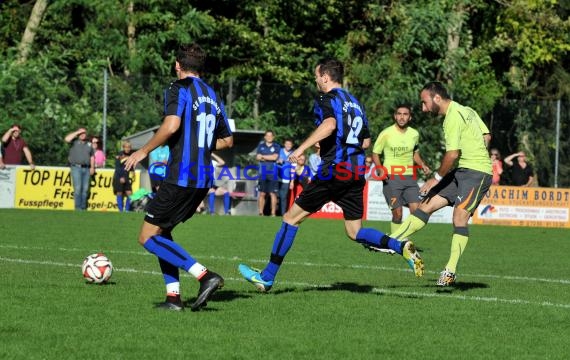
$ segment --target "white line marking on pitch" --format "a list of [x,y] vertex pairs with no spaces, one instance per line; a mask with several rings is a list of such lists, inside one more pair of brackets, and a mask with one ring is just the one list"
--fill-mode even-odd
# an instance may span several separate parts
[[[361,265],[355,264],[347,265],[324,263],[301,262],[287,261],[287,264],[294,265],[312,267],[350,268],[356,269],[389,271],[406,272],[412,271],[403,265],[399,268],[387,267],[383,266]],[[518,276],[503,275],[485,274],[477,274],[461,273],[462,278],[466,277],[487,278],[519,281],[570,284],[570,280],[564,279],[553,279]],[[135,251],[104,249],[96,250],[90,249],[68,248],[57,248],[56,250],[68,252],[76,252],[89,253],[100,252],[112,254],[129,254],[141,256],[155,256],[145,251]],[[228,257],[212,255],[196,255],[195,258],[205,258],[217,260],[252,263],[266,263],[268,260],[250,259],[244,259],[236,256],[232,257]],[[54,248],[37,247],[33,247],[13,245],[0,245],[0,248],[7,248],[21,250],[36,250],[45,251],[54,250]],[[439,272],[427,270],[426,274],[435,274],[439,275]],[[388,256],[380,254],[378,256]]]
[[[382,288],[372,288],[372,292],[382,294],[412,297],[439,298],[445,298],[457,300],[490,302],[523,305],[546,306],[559,308],[570,309],[570,304],[559,304],[546,301],[538,302],[519,299],[505,299],[494,297],[471,296],[447,294],[435,293],[426,293],[410,291],[400,291]],[[76,264],[47,261],[43,261],[24,259],[19,259],[0,257],[0,261],[22,264],[42,265],[68,267],[79,267],[82,265]],[[139,270],[131,268],[114,268],[114,271],[121,272],[125,272],[141,274],[162,275],[159,271],[155,271]],[[326,288],[332,288],[332,285],[321,285],[297,282],[279,281],[283,284],[303,287]],[[244,279],[227,277],[225,280],[244,282]],[[182,272],[181,276],[191,276]]]

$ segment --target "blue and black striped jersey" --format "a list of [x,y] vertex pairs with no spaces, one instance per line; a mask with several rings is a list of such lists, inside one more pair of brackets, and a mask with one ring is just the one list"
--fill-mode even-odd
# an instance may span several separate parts
[[168,143],[171,152],[168,174],[165,181],[182,187],[203,188],[210,188],[213,184],[213,168],[211,158],[211,151],[215,150],[216,139],[228,137],[232,135],[223,105],[212,88],[199,78],[193,77],[175,80],[165,92],[164,111],[165,116],[174,115],[181,118],[180,128],[169,138]]
[[336,120],[336,131],[328,137],[320,141],[321,168],[327,168],[340,164],[345,168],[353,172],[357,171],[356,166],[363,166],[365,162],[365,153],[363,147],[363,140],[370,137],[368,125],[368,120],[362,106],[354,96],[344,89],[336,88],[326,93],[320,94],[315,101],[314,110],[316,118],[314,123],[318,126],[326,119],[331,117]]

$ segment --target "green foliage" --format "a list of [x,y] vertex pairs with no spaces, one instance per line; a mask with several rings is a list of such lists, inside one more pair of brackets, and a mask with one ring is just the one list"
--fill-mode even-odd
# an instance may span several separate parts
[[561,19],[557,13],[557,0],[534,0],[530,1],[516,0],[506,7],[504,13],[498,18],[497,29],[499,39],[506,42],[512,50],[512,56],[519,61],[522,66],[529,69],[552,62],[557,62],[570,51],[570,19]]

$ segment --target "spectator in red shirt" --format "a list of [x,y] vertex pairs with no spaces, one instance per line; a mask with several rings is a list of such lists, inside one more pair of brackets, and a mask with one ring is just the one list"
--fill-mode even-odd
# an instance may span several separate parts
[[22,164],[22,158],[24,154],[28,162],[32,169],[36,168],[33,161],[31,152],[28,147],[26,142],[21,136],[21,126],[15,124],[3,135],[2,139],[2,143],[4,147],[4,153],[3,162],[7,165],[18,165]]

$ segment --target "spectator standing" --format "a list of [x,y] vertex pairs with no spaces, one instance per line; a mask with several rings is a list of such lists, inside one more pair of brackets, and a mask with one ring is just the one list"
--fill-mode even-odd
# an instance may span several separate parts
[[152,172],[150,177],[152,190],[156,192],[167,174],[170,155],[170,151],[168,145],[164,144],[159,146],[149,153],[149,172]]
[[94,152],[95,169],[96,168],[105,168],[106,156],[102,148],[102,144],[100,138],[96,136],[92,137],[91,142]]
[[94,150],[87,138],[87,133],[85,128],[79,128],[79,129],[66,135],[65,142],[72,144],[69,153],[68,160],[70,167],[74,192],[74,196],[75,210],[86,210],[90,184],[90,178],[95,172]]
[[[131,171],[134,178],[134,169],[126,170],[125,165],[126,160],[132,153],[132,144],[128,141],[123,141],[122,145],[122,149],[116,157],[115,160],[115,170],[113,178],[113,189],[116,196],[116,200],[119,212],[126,212],[130,211],[130,197],[132,194],[132,184]],[[124,200],[126,195],[126,201]]]
[[490,149],[490,154],[492,166],[492,173],[493,171],[492,180],[492,185],[498,185],[500,184],[501,176],[503,172],[503,166],[501,158],[501,155],[498,149],[494,148]]
[[33,161],[32,154],[25,140],[21,136],[22,129],[20,125],[14,124],[2,137],[2,143],[4,148],[3,163],[7,165],[21,165],[23,156],[25,156],[31,168],[34,169],[35,165]]
[[277,200],[277,194],[279,190],[279,183],[276,164],[280,150],[280,145],[274,142],[274,134],[272,130],[267,130],[264,136],[264,140],[258,144],[256,158],[259,162],[260,170],[258,187],[259,185],[258,209],[259,215],[263,215],[266,201],[267,193],[270,197],[271,216],[276,216]]
[[225,215],[231,215],[231,200],[230,193],[227,187],[227,179],[218,179],[220,175],[220,169],[225,166],[225,161],[219,156],[214,153],[211,153],[212,159],[213,172],[215,178],[213,187],[209,189],[208,196],[209,206],[208,206],[210,215],[215,215],[215,200],[216,196],[223,196],[224,212]]
[[[172,232],[178,224],[191,218],[212,185],[211,173],[203,173],[203,166],[211,164],[211,151],[233,147],[233,138],[223,105],[214,90],[200,78],[207,55],[198,44],[181,45],[176,54],[175,67],[178,79],[170,84],[169,88],[165,91],[164,108],[164,118],[160,127],[150,140],[127,159],[126,170],[133,168],[158,146],[167,142],[171,147],[171,166],[155,197],[150,201],[138,239],[139,243],[148,251],[158,257],[166,288],[166,300],[158,306],[164,309],[179,311],[184,309],[180,294],[179,269],[183,269],[197,279],[200,285],[196,300],[190,306],[193,311],[199,310],[213,293],[224,285],[224,279],[198,262],[179,244],[174,241]],[[211,232],[211,236],[215,236],[215,232]]]
[[308,185],[312,181],[313,177],[310,168],[306,163],[306,158],[305,154],[300,154],[297,158],[297,162],[292,174],[290,184],[290,188],[292,195],[294,201],[299,195]]
[[289,156],[293,151],[293,140],[289,139],[286,139],[279,153],[279,156],[277,160],[277,164],[279,168],[280,181],[279,196],[279,206],[281,215],[285,214],[288,208],[288,203],[290,186],[291,174],[294,167],[287,160]]
[[[527,158],[525,152],[521,151],[522,152],[515,153],[508,156],[504,159],[505,164],[511,168],[511,185],[527,187],[532,185],[534,179],[533,174],[533,169],[531,165],[526,161]],[[512,160],[516,157],[516,161]]]
[[366,168],[365,179],[368,180],[372,176],[374,171],[376,171],[372,157],[373,156],[367,155],[365,159],[365,164]]
[[320,164],[321,164],[320,148],[320,144],[318,142],[314,144],[313,149],[314,147],[314,152],[310,155],[309,156],[308,164],[312,173],[312,174],[316,175],[318,173]]

